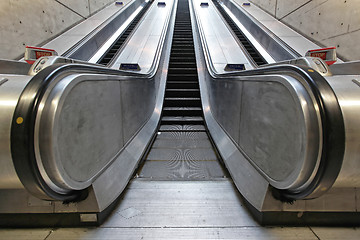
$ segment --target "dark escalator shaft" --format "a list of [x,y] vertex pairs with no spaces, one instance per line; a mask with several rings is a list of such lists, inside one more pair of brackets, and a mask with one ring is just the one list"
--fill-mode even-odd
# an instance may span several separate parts
[[204,125],[202,114],[200,94],[196,64],[192,31],[188,5],[180,3],[176,17],[170,59],[163,111],[163,116],[161,120],[161,125]]
[[157,136],[146,159],[139,173],[139,177],[155,180],[205,180],[217,178],[221,178],[227,175],[219,162],[208,136],[204,123],[196,63],[192,31],[188,0],[179,0],[178,4],[170,57],[164,103],[161,121]]
[[127,28],[115,42],[97,63],[104,65],[106,65],[112,60],[128,37],[137,25],[150,6],[152,2],[153,1],[150,1],[146,3],[146,4],[133,20],[129,26]]
[[217,0],[213,0],[214,5],[215,5],[232,30],[235,34],[248,53],[258,66],[260,65],[267,64],[267,63],[261,55],[247,38],[225,11],[220,5]]

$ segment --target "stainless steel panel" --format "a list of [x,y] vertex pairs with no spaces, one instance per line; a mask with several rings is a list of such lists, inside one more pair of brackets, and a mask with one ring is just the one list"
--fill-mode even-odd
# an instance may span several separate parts
[[209,7],[201,7],[200,4],[195,4],[194,9],[196,13],[199,29],[199,30],[203,35],[203,37],[207,39],[206,43],[209,54],[214,66],[217,73],[224,73],[226,64],[230,63],[245,64],[247,69],[252,69],[254,68],[248,56],[244,53],[242,45],[239,41],[234,38],[234,35],[220,15],[218,13],[215,6],[210,2]]
[[35,137],[37,148],[37,163],[41,170],[43,177],[47,179],[47,183],[59,192],[63,189],[82,189],[88,187],[96,176],[113,160],[123,147],[145,122],[149,118],[155,102],[154,87],[154,80],[144,80],[122,81],[119,77],[103,75],[75,75],[66,77],[53,86],[49,88],[42,101],[41,108],[37,116],[36,131],[39,135]]
[[[153,112],[153,108],[149,108],[149,106],[154,106],[156,98],[155,80],[144,79],[135,81],[130,80],[126,81],[122,81],[120,84],[121,90],[122,114],[122,121],[124,133],[123,132],[124,142],[128,142],[131,138],[139,129],[149,118]],[[133,109],[135,105],[137,109]]]
[[[220,124],[225,129],[231,128],[232,130],[227,132],[235,142],[238,140],[240,135],[240,124],[233,124],[236,122],[240,122],[241,104],[241,95],[243,87],[243,83],[238,83],[231,81],[224,80],[218,81],[212,81],[211,84],[213,85],[209,94],[210,106],[217,106],[219,99],[224,103],[224,106],[227,106],[226,109],[221,107],[211,107],[211,111],[214,116]],[[218,88],[224,88],[224,91],[217,91]],[[231,116],[225,113],[227,112],[231,113]]]
[[0,75],[0,79],[4,80],[0,86],[0,130],[0,189],[13,188],[23,188],[21,183],[16,174],[12,160],[11,149],[11,126],[13,123],[13,116],[18,100],[18,99],[24,88],[29,81],[31,77],[30,76],[10,75]]
[[25,62],[16,61],[12,60],[4,60],[0,59],[0,74],[10,74],[27,75],[28,72],[31,66],[31,65]]
[[[283,181],[289,177],[298,167],[294,167],[304,160],[304,146],[307,140],[305,123],[303,113],[299,111],[300,103],[296,100],[285,86],[280,83],[274,82],[257,82],[245,82],[241,96],[242,100],[238,102],[241,104],[241,115],[239,123],[240,127],[240,136],[238,143],[245,153],[264,173],[275,181]],[[234,113],[227,112],[227,116]],[[227,128],[230,133],[232,128]]]
[[236,19],[248,30],[252,37],[256,39],[262,47],[264,49],[271,55],[271,57],[277,61],[292,59],[300,56],[302,53],[298,53],[289,47],[272,32],[268,29],[263,25],[268,21],[261,21],[261,23],[251,16],[244,8],[240,6],[232,0],[226,0],[221,3],[224,6],[225,10],[231,12]]
[[360,115],[360,86],[355,82],[360,79],[360,75],[339,75],[331,77],[325,77],[335,92],[343,115],[345,127],[345,150],[342,167],[338,177],[333,187],[360,187],[360,127],[359,123]]
[[359,75],[360,73],[360,61],[351,61],[353,62],[349,62],[338,64],[334,64],[330,66],[329,66],[333,75]]
[[[61,45],[63,44],[64,40],[60,38],[46,45],[54,47],[55,49],[59,47],[62,51],[63,56],[80,60],[89,60],[110,37],[115,33],[119,35],[120,33],[116,31],[121,27],[125,28],[127,26],[122,26],[124,23],[135,10],[144,7],[141,5],[145,2],[142,0],[132,1],[124,6],[123,8],[116,13],[112,15],[108,15],[109,18],[107,20],[102,17],[94,19],[91,18],[65,33],[63,37],[67,38],[70,37],[73,41],[77,41],[77,44],[71,45],[67,45],[65,49]],[[81,38],[77,37],[75,36],[81,36]],[[129,24],[128,22],[125,23]],[[72,47],[71,49],[68,48]]]
[[156,62],[156,58],[158,58],[159,50],[161,50],[164,42],[166,32],[168,28],[168,23],[170,19],[174,4],[174,1],[168,1],[165,7],[158,8],[156,4],[152,5],[139,24],[136,29],[126,42],[126,47],[122,50],[111,64],[111,68],[118,69],[120,68],[121,63],[138,63],[140,67],[140,73],[145,74],[151,73],[154,69],[153,63]]
[[[61,171],[65,171],[69,178],[76,182],[81,182],[81,186],[67,186],[66,183],[64,187],[69,188],[81,189],[84,188],[83,184],[96,175],[117,153],[124,145],[122,134],[121,110],[120,91],[120,85],[118,81],[79,81],[73,80],[70,85],[64,86],[66,93],[60,92],[58,94],[56,87],[51,95],[48,99],[43,110],[47,113],[42,115],[41,124],[39,127],[40,154],[42,159],[53,159],[54,162],[48,162],[44,164],[46,172],[51,173],[54,182],[66,182],[60,177],[55,177],[55,172]],[[54,110],[48,109],[56,105]],[[54,122],[47,122],[50,120]],[[56,173],[60,175],[63,173]]]
[[[276,188],[298,190],[307,186],[316,173],[319,163],[322,146],[321,131],[321,122],[314,96],[305,82],[300,78],[294,75],[276,75],[249,77],[230,77],[219,75],[212,67],[212,61],[207,52],[207,40],[199,30],[197,34],[201,37],[202,44],[195,41],[195,45],[202,47],[205,53],[197,52],[197,60],[204,113],[208,127],[223,159],[235,183],[241,192],[256,208],[260,209],[267,191],[265,180]],[[252,184],[258,184],[255,191],[243,184],[246,178],[253,179]],[[259,171],[265,179],[255,174],[249,175],[253,171]],[[226,133],[231,137],[233,142],[227,138]],[[217,126],[218,122],[222,129]]]
[[[317,168],[319,153],[322,145],[320,135],[321,131],[318,113],[313,106],[312,95],[308,95],[306,88],[298,81],[290,77],[285,78],[278,76],[264,76],[249,78],[239,78],[230,82],[230,79],[208,80],[211,103],[210,108],[225,131],[230,135],[246,157],[264,174],[270,183],[279,188],[295,188],[307,183],[302,182],[308,177],[312,177]],[[234,87],[231,85],[239,85]]]
[[24,189],[1,189],[0,208],[0,212],[5,214],[32,213],[52,213],[54,210],[54,203],[50,201],[44,201],[37,198],[31,195]]

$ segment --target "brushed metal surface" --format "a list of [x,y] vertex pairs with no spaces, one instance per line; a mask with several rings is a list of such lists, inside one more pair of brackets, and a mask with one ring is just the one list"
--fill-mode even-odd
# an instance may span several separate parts
[[[312,100],[312,96],[308,94],[306,89],[294,79],[277,76],[262,76],[262,77],[230,81],[229,79],[209,80],[210,94],[210,111],[221,112],[214,116],[220,116],[217,120],[222,127],[233,139],[238,145],[243,153],[262,173],[273,186],[280,188],[297,188],[306,182],[307,176],[311,178],[316,171],[319,159],[319,150],[322,144],[320,136],[321,130],[319,117]],[[228,88],[242,90],[235,92]],[[232,88],[234,84],[239,86]],[[233,94],[228,94],[229,90]]]
[[[75,75],[66,77],[53,86],[49,87],[42,101],[42,107],[38,114],[35,132],[39,134],[36,138],[38,166],[42,169],[42,175],[47,178],[47,183],[58,191],[62,189],[82,189],[88,187],[107,165],[113,161],[124,145],[148,119],[155,102],[153,80],[134,80],[130,84],[126,81],[122,82],[121,77],[102,75],[79,75]],[[125,106],[132,106],[131,111]],[[139,87],[139,81],[142,87]]]
[[339,64],[334,64],[330,66],[329,67],[334,75],[359,75],[360,61],[353,61],[351,62],[347,62]]
[[217,160],[193,160],[189,161],[179,160],[168,160],[164,161],[154,160],[147,160],[142,168],[140,173],[138,173],[139,178],[149,179],[154,180],[161,180],[178,181],[215,180],[226,177],[228,175],[226,171],[221,167]]
[[142,8],[143,0],[136,1],[126,0],[122,6],[115,6],[115,4],[106,8],[92,16],[43,46],[44,47],[54,49],[62,56],[75,59],[87,61],[101,49],[102,49],[102,45],[106,45],[106,41],[113,35],[118,34],[117,29],[124,28],[130,23],[125,22],[137,8]]
[[227,175],[227,173],[220,164],[206,133],[207,132],[174,131],[170,132],[158,132],[156,139],[151,148],[142,167],[138,174],[140,178],[146,178],[154,180],[204,180],[222,178]]
[[30,76],[10,75],[0,75],[0,79],[8,79],[5,81],[0,86],[0,130],[0,189],[15,188],[23,188],[21,183],[16,174],[12,160],[11,149],[11,125],[17,123],[13,123],[13,115],[20,95],[26,85],[30,79]]
[[338,76],[326,77],[327,80],[335,92],[337,96],[344,120],[345,126],[345,150],[342,167],[338,177],[333,187],[360,187],[360,127],[359,123],[360,115],[360,86],[356,84],[353,80],[360,79],[360,75],[336,75]]
[[26,75],[29,70],[31,66],[31,65],[25,62],[16,61],[12,60],[8,60],[0,59],[0,74],[11,74]]
[[117,55],[115,60],[111,64],[111,68],[118,69],[120,68],[121,63],[138,63],[141,69],[139,73],[146,74],[152,71],[154,59],[156,59],[159,51],[162,47],[170,18],[174,8],[174,1],[168,1],[165,7],[158,7],[157,4],[153,4],[145,15],[128,40],[127,39],[126,47]]
[[[221,2],[221,4],[227,12],[231,13],[232,16],[236,22],[241,24],[240,26],[248,31],[250,37],[256,39],[261,47],[258,49],[260,53],[267,52],[275,61],[279,61],[291,59],[296,58],[304,54],[302,51],[296,52],[290,47],[274,33],[277,29],[270,28],[268,22],[276,24],[277,21],[259,21],[257,20],[247,12],[247,9],[242,7],[235,1],[230,0],[226,0]],[[290,37],[296,34],[293,30],[289,30],[287,31],[292,31]],[[290,36],[288,35],[281,35],[283,32],[277,32],[282,36]]]
[[178,147],[179,148],[185,148],[189,149],[194,148],[211,148],[212,146],[208,139],[190,139],[192,140],[186,139],[174,139],[170,142],[166,139],[157,139],[154,143],[152,147],[153,148],[165,147],[170,148],[174,146],[174,145]]
[[[74,239],[91,239],[95,240],[102,239],[111,239],[115,240],[120,239],[126,239],[130,240],[141,239],[147,240],[168,239],[243,239],[272,240],[314,240],[318,239],[309,228],[295,228],[287,227],[281,228],[279,227],[273,228],[251,227],[243,226],[245,227],[227,228],[147,228],[116,228],[110,229],[106,228],[94,229],[85,229],[81,228],[73,229],[63,229],[55,230],[47,239],[52,240],[65,239],[63,238]],[[359,230],[342,229],[341,232],[350,236],[357,238]],[[10,229],[5,234],[5,236],[14,236]]]
[[205,131],[205,127],[202,125],[161,125],[159,130],[163,132],[166,131]]
[[[172,14],[164,43],[164,46],[162,47],[161,60],[158,65],[160,70],[156,73],[154,85],[155,85],[155,92],[152,96],[156,96],[156,102],[152,112],[150,118],[136,134],[131,140],[124,150],[110,166],[96,179],[92,185],[94,190],[96,204],[99,210],[102,211],[118,198],[120,194],[125,188],[133,175],[133,171],[137,168],[139,162],[146,150],[149,143],[157,128],[161,113],[165,91],[166,76],[167,72],[161,69],[168,69],[169,55],[171,46],[172,32],[171,30],[174,24],[175,14]],[[131,96],[136,98],[141,95],[133,94]],[[143,91],[140,86],[136,91]],[[132,109],[130,104],[128,110]],[[84,208],[88,209],[86,204]],[[176,1],[174,5],[176,6]],[[175,7],[173,9],[174,12]]]
[[186,148],[181,148],[180,146],[174,145],[170,147],[164,147],[160,148],[152,149],[147,157],[147,160],[154,161],[190,161],[188,162],[197,161],[214,161],[218,160],[212,148],[194,148],[190,149]]
[[226,64],[231,63],[244,64],[246,69],[253,69],[254,66],[249,57],[245,52],[245,48],[235,39],[233,34],[217,11],[216,8],[210,0],[208,7],[201,7],[200,4],[195,4],[194,9],[197,15],[197,19],[199,22],[199,26],[200,30],[205,38],[207,38],[207,42],[210,55],[216,70],[219,73],[224,73]]
[[[314,98],[308,86],[302,79],[292,75],[276,75],[249,77],[229,77],[217,75],[208,49],[207,38],[202,35],[200,30],[193,28],[201,42],[194,41],[196,46],[203,49],[204,53],[197,52],[197,61],[199,73],[201,93],[205,119],[219,151],[235,183],[241,192],[256,208],[260,210],[267,190],[266,181],[277,188],[298,190],[307,186],[316,173],[319,163],[319,157],[322,146],[321,131],[322,131],[320,118]],[[250,181],[256,184],[255,190],[246,186],[243,181]],[[252,166],[265,178],[252,173]],[[260,166],[265,162],[267,166]],[[297,142],[292,141],[298,137]],[[226,136],[230,136],[231,140]]]
[[[109,228],[119,227],[144,228],[171,228],[175,227],[180,228],[201,228],[250,226],[259,226],[252,218],[243,206],[243,202],[230,180],[208,181],[150,181],[138,179],[134,179],[127,188],[122,200],[109,218],[102,226]],[[131,218],[125,218],[120,214],[128,208],[132,208],[142,212]]]

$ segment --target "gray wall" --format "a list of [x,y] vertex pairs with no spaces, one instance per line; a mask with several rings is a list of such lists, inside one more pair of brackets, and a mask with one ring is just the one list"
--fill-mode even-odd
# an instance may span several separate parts
[[115,0],[0,0],[0,58],[11,59],[15,59],[22,58],[26,45],[37,46],[52,39],[70,27],[95,13],[109,4],[113,3]]
[[325,47],[336,46],[338,55],[345,60],[360,60],[360,0],[249,0],[253,3],[257,5],[290,27],[306,36],[310,39]]

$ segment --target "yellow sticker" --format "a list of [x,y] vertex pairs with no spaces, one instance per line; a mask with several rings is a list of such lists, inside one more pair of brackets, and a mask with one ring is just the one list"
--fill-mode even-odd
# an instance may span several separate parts
[[314,70],[310,69],[307,70],[310,72],[314,72]]
[[18,117],[16,120],[17,125],[18,124],[22,124],[24,120],[22,117]]

